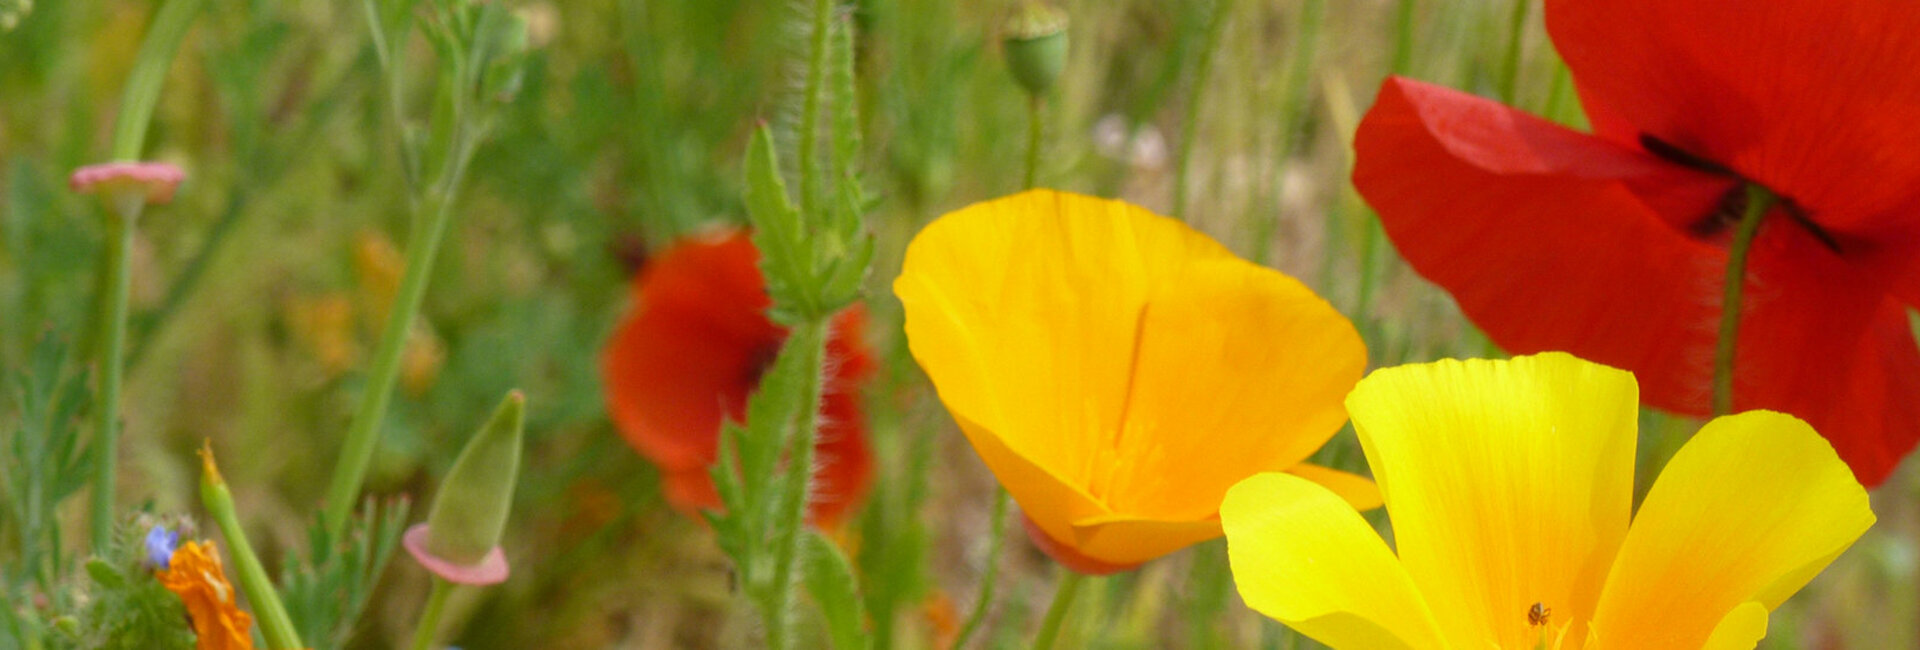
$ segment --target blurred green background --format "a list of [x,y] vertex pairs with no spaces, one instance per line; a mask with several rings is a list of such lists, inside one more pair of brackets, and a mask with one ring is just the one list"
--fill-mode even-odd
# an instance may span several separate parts
[[[779,120],[796,87],[801,8],[785,0],[505,2],[529,21],[535,48],[524,84],[474,163],[423,309],[368,484],[369,493],[427,495],[501,393],[517,386],[529,395],[529,450],[506,543],[515,579],[454,598],[452,636],[462,648],[734,647],[753,616],[729,589],[729,569],[707,530],[664,507],[654,470],[615,435],[601,405],[598,349],[627,305],[631,258],[708,224],[743,222],[740,160],[756,123]],[[175,204],[148,212],[138,238],[121,500],[166,512],[196,512],[194,446],[211,437],[267,565],[299,542],[324,487],[397,280],[409,219],[391,116],[364,16],[355,2],[211,0],[171,69],[145,150],[189,172]],[[1243,255],[1302,278],[1356,321],[1376,365],[1498,353],[1438,291],[1404,268],[1347,181],[1350,134],[1384,75],[1395,71],[1508,101],[1567,124],[1584,122],[1541,24],[1538,3],[1393,0],[1162,1],[1079,0],[1059,3],[1072,16],[1068,70],[1045,108],[1041,185],[1117,197],[1184,218]],[[868,222],[880,251],[870,283],[871,336],[884,364],[869,401],[880,465],[873,500],[838,537],[855,555],[882,647],[942,647],[979,586],[994,485],[906,353],[889,285],[908,237],[941,212],[1019,190],[1028,104],[1000,60],[1001,1],[863,0],[846,7],[855,26],[867,188],[881,197]],[[84,344],[104,228],[95,202],[65,189],[68,172],[103,158],[120,91],[155,2],[41,0],[0,42],[0,366],[15,368],[49,329]],[[1920,475],[1907,466],[1874,496],[1881,524],[1775,617],[1767,647],[1920,648],[1915,507]],[[1067,630],[1067,647],[1310,647],[1237,603],[1217,540],[1096,584]],[[1052,589],[1053,569],[1013,528],[989,647],[1023,647]],[[365,647],[397,646],[411,628],[428,582],[405,558],[395,560],[357,639]],[[1643,418],[1641,488],[1696,424],[1650,413]],[[1347,468],[1365,465],[1347,432],[1324,455]],[[432,52],[416,37],[407,75],[430,80]],[[406,114],[422,115],[432,84],[418,82]],[[1183,174],[1190,204],[1171,205]]]

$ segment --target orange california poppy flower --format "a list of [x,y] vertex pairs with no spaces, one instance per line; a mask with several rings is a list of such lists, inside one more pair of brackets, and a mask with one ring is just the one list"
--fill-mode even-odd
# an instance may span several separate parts
[[[785,339],[786,331],[765,316],[770,303],[758,265],[759,255],[746,231],[731,230],[693,237],[676,243],[643,267],[632,287],[634,307],[605,345],[602,368],[608,410],[625,440],[662,470],[666,499],[676,508],[687,513],[721,506],[708,472],[717,457],[718,437],[723,421],[743,421],[747,400]],[[863,339],[866,312],[857,304],[836,316],[827,348],[828,364],[809,518],[822,525],[835,524],[858,503],[870,484],[872,471],[860,393],[862,382],[873,374],[876,365]]]
[[252,650],[254,646],[250,632],[252,620],[250,615],[238,607],[235,590],[226,577],[215,544],[210,541],[203,543],[188,541],[172,553],[167,562],[167,568],[156,575],[163,586],[180,597],[185,606],[197,639],[196,648],[200,650]]
[[1324,485],[1366,509],[1380,504],[1377,489],[1364,478],[1303,462],[1339,430],[1347,418],[1341,402],[1367,363],[1363,343],[1351,324],[1320,297],[1291,277],[1238,258],[1220,244],[1183,224],[1126,203],[1044,189],[966,207],[932,222],[910,244],[894,290],[903,302],[909,348],[976,451],[1023,510],[1029,535],[1050,557],[1081,573],[1112,573],[1220,535],[1219,504],[1230,485],[1259,472],[1285,471]]

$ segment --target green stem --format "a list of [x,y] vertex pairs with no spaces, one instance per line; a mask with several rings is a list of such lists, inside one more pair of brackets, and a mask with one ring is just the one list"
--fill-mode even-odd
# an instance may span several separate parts
[[785,429],[787,456],[785,481],[780,493],[781,501],[775,513],[773,560],[773,581],[763,613],[767,618],[767,648],[783,650],[791,644],[793,602],[799,586],[799,562],[812,475],[813,455],[822,391],[824,359],[829,320],[818,316],[794,326],[785,345],[798,347],[798,365],[809,372],[808,380],[802,384],[801,409]]
[[412,650],[428,650],[437,630],[446,602],[453,589],[453,584],[436,576],[433,580],[433,587],[421,618],[418,622],[411,647]]
[[202,503],[228,542],[240,588],[253,607],[269,650],[292,650],[304,647],[285,607],[239,522],[230,490],[219,473],[209,446],[202,449],[203,471],[200,488]]
[[111,142],[111,159],[115,161],[138,161],[162,84],[176,52],[193,20],[200,12],[205,0],[171,0],[164,3],[157,13],[139,49],[122,96],[121,109],[116,121]]
[[[107,295],[95,345],[99,347],[97,401],[95,409],[95,472],[90,517],[92,547],[96,553],[104,552],[111,541],[121,387],[123,380],[130,277],[129,258],[134,225],[144,205],[144,197],[129,193],[108,198],[108,209],[114,213],[104,278]],[[138,161],[166,73],[178,48],[205,0],[171,0],[162,5],[142,42],[126,84],[111,141],[111,161]]]
[[1066,616],[1079,589],[1086,578],[1083,574],[1061,567],[1062,575],[1053,600],[1046,613],[1039,631],[1032,646],[1033,650],[1049,650],[1056,640]]
[[1218,44],[1224,31],[1226,20],[1232,9],[1232,0],[1215,0],[1204,40],[1201,47],[1194,78],[1190,82],[1182,122],[1179,147],[1176,157],[1174,183],[1174,194],[1171,217],[1183,220],[1189,194],[1189,168],[1196,135],[1201,103],[1212,69]]
[[378,437],[379,425],[384,418],[400,368],[401,357],[412,325],[418,316],[438,251],[452,216],[450,196],[434,192],[427,197],[425,207],[427,221],[422,225],[417,219],[405,252],[405,271],[373,360],[371,371],[352,420],[326,496],[325,526],[337,538],[344,529],[363,483]]
[[1750,183],[1745,186],[1746,205],[1731,245],[1726,275],[1719,337],[1715,360],[1713,391],[1713,411],[1715,416],[1729,414],[1733,408],[1733,375],[1746,266],[1749,253],[1763,217],[1777,203],[1777,197],[1769,190],[1759,185]]
[[1513,7],[1509,15],[1508,34],[1508,48],[1499,70],[1498,85],[1499,96],[1502,102],[1511,105],[1515,103],[1519,65],[1523,50],[1524,32],[1528,10],[1532,0],[1513,0]]
[[816,0],[813,4],[811,40],[801,119],[798,136],[798,170],[800,179],[803,215],[818,215],[821,208],[821,183],[818,170],[818,135],[825,73],[829,55],[828,41],[833,0]]
[[968,617],[956,636],[951,648],[957,650],[964,647],[983,622],[992,604],[1004,546],[1005,530],[1009,516],[1010,497],[1004,488],[996,488],[994,505],[991,522],[991,535],[979,592]]
[[1414,18],[1416,5],[1416,0],[1400,0],[1397,10],[1395,43],[1391,63],[1391,72],[1395,74],[1406,74],[1411,66],[1413,49]]
[[108,278],[106,310],[99,326],[98,342],[99,348],[97,399],[94,410],[94,477],[90,517],[91,544],[95,554],[105,553],[110,545],[113,527],[115,485],[120,418],[120,407],[131,275],[130,256],[137,218],[144,206],[142,190],[131,190],[109,197],[111,231],[106,273]]
[[1040,154],[1044,137],[1043,112],[1044,99],[1036,94],[1029,97],[1029,125],[1023,189],[1029,190],[1036,187],[1038,169],[1040,162]]

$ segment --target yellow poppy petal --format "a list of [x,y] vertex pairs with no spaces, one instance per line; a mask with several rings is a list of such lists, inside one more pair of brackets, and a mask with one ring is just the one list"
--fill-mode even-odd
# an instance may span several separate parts
[[1433,615],[1411,578],[1383,541],[1346,501],[1313,481],[1282,473],[1265,473],[1244,480],[1229,490],[1220,508],[1231,568],[1239,592],[1249,607],[1334,648],[1378,649],[1443,647]]
[[1185,266],[1199,259],[1231,259],[1231,253],[1190,228],[1126,203],[1044,190],[1037,190],[956,210],[929,224],[910,244],[894,288],[903,305],[908,346],[950,411],[1000,438],[1010,450],[1079,484],[1085,485],[1096,456],[1106,450],[1122,416],[1141,307],[1162,286],[1173,282]]
[[1748,601],[1734,608],[1714,629],[1701,650],[1752,650],[1765,635],[1767,630],[1769,612],[1765,606],[1755,601]]
[[1319,484],[1333,492],[1358,510],[1365,511],[1380,507],[1383,503],[1379,488],[1373,481],[1363,476],[1308,463],[1299,463],[1287,469],[1286,473],[1301,477]]
[[1084,555],[1107,563],[1119,565],[1135,565],[1176,551],[1196,543],[1221,536],[1220,522],[1213,518],[1190,521],[1169,521],[1117,515],[1104,515],[1075,521],[1072,527],[1074,545]]
[[1218,503],[1231,483],[1257,472],[1290,468],[1325,442],[1346,418],[1340,400],[1365,368],[1364,346],[1349,322],[1297,280],[1244,261],[1184,224],[1120,202],[1049,191],[1035,191],[954,211],[925,228],[909,247],[895,290],[904,305],[909,348],[987,463],[1046,536],[1101,562],[1136,563],[1218,534]]
[[1631,374],[1557,352],[1503,361],[1446,361],[1381,369],[1360,382],[1346,402],[1392,521],[1399,555],[1455,647],[1529,647],[1538,640],[1527,614],[1536,602],[1553,611],[1556,620],[1587,621],[1610,562],[1626,530],[1630,515],[1638,391]]
[[1118,512],[1172,520],[1212,519],[1227,488],[1250,475],[1290,468],[1322,446],[1347,420],[1342,400],[1365,371],[1365,347],[1351,323],[1304,285],[1285,275],[1235,258],[1192,263],[1172,285],[1149,297],[1142,309],[1132,386],[1120,429],[1088,490]]
[[1001,438],[970,420],[956,414],[956,421],[984,462],[1003,486],[1020,506],[1022,512],[1050,537],[1063,543],[1074,539],[1073,522],[1105,514],[1107,510],[1071,483],[1015,452],[1003,443]]
[[1641,648],[1699,648],[1729,611],[1751,600],[1770,611],[1807,583],[1859,537],[1875,521],[1865,491],[1830,446],[1807,424],[1789,415],[1766,411],[1754,411],[1712,420],[1670,460],[1643,502],[1607,582],[1594,623],[1611,646]]

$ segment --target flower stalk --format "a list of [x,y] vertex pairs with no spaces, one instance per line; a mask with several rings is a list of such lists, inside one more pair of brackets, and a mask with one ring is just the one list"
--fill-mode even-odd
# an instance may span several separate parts
[[325,527],[337,537],[345,527],[361,487],[377,441],[378,426],[388,407],[401,365],[401,359],[410,330],[419,313],[434,262],[452,216],[450,196],[431,192],[423,209],[425,220],[414,228],[405,252],[405,271],[374,356],[366,390],[357,406],[326,496]]
[[273,650],[291,650],[306,647],[301,641],[285,607],[240,524],[231,492],[218,470],[209,441],[200,451],[203,467],[200,488],[202,503],[227,540],[240,588],[254,609],[268,647]]
[[1057,639],[1067,614],[1080,588],[1087,578],[1084,574],[1062,567],[1060,571],[1061,575],[1054,598],[1047,611],[1033,645],[1033,650],[1050,650]]
[[1713,414],[1717,416],[1730,414],[1733,409],[1733,376],[1740,316],[1748,257],[1763,217],[1778,201],[1777,196],[1759,184],[1748,183],[1745,187],[1745,207],[1729,250],[1719,335],[1715,358],[1713,392]]
[[798,365],[810,374],[801,384],[800,406],[786,430],[787,467],[774,529],[776,533],[772,584],[763,613],[778,620],[768,622],[766,647],[782,650],[791,646],[792,622],[796,593],[801,582],[798,568],[805,531],[804,523],[812,473],[814,448],[819,421],[828,320],[825,316],[815,316],[793,327],[785,344],[793,347],[800,355]]
[[205,4],[205,0],[169,0],[161,5],[138,51],[122,96],[121,110],[116,120],[111,143],[111,159],[117,161],[138,160],[165,75],[187,31]]
[[[104,317],[98,322],[100,353],[97,401],[94,410],[95,475],[91,497],[90,526],[92,547],[96,553],[103,553],[110,544],[113,531],[115,478],[117,473],[117,452],[120,424],[120,406],[131,277],[130,258],[135,222],[144,204],[143,200],[122,201],[116,196],[107,201],[114,213],[109,220],[111,230],[106,272],[108,280]],[[121,190],[116,194],[123,196],[130,194],[131,190]]]
[[1004,546],[1005,531],[1009,514],[1010,498],[1004,487],[996,486],[989,544],[979,591],[968,617],[958,632],[951,647],[957,650],[964,647],[983,622],[993,602]]
[[[120,401],[124,372],[130,277],[130,258],[135,226],[146,203],[145,193],[124,187],[108,192],[106,203],[110,214],[108,255],[104,269],[107,291],[98,323],[98,400],[94,409],[95,470],[89,519],[92,549],[102,554],[110,543],[113,531],[114,489],[120,421]],[[169,0],[160,7],[138,51],[123,94],[110,145],[110,161],[133,161],[138,160],[166,72],[194,18],[199,14],[206,0]]]
[[417,625],[411,646],[412,650],[428,650],[439,626],[446,603],[454,585],[445,579],[434,577],[433,586],[424,611]]

